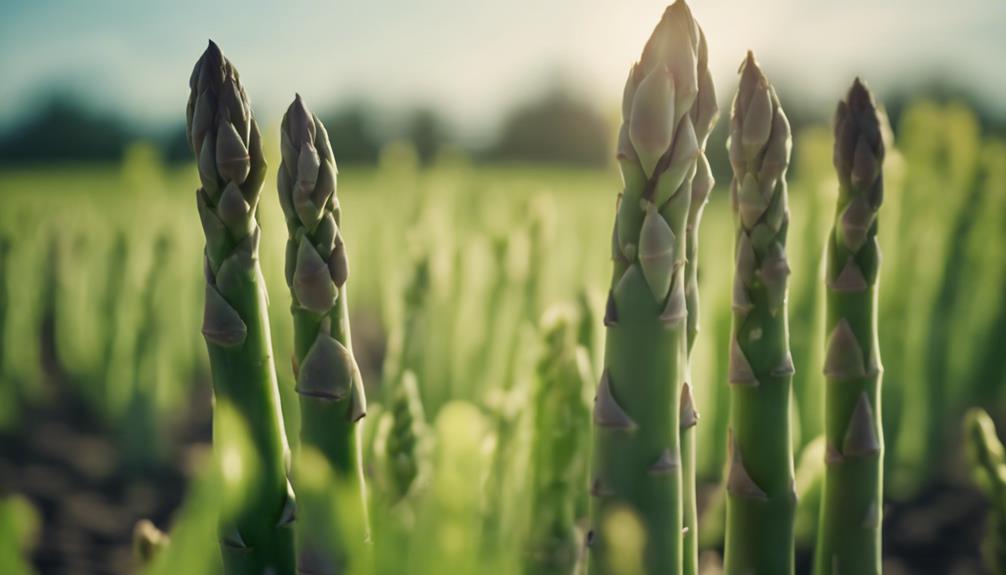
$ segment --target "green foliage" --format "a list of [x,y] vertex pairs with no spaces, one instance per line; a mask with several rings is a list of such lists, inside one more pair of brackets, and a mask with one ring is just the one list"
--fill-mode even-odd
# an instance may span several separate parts
[[997,574],[1006,573],[1006,453],[996,431],[995,425],[988,413],[978,408],[973,408],[966,413],[964,420],[964,432],[967,445],[967,451],[973,477],[991,504],[987,520],[986,532],[983,544],[983,552],[986,565],[991,572]]
[[589,398],[593,385],[592,369],[585,349],[577,344],[576,316],[572,308],[552,308],[542,322],[542,334],[545,344],[537,366],[531,401],[530,522],[526,553],[526,573],[573,574],[577,566],[583,535],[576,525],[581,518],[577,504],[587,483],[589,446],[582,430],[589,426],[590,417]]
[[34,571],[25,558],[33,547],[41,529],[41,518],[38,512],[27,499],[18,495],[5,495],[0,500],[0,572],[12,575],[31,575]]
[[[612,196],[621,186],[615,171],[477,167],[453,160],[419,172],[399,155],[375,169],[341,168],[339,187],[351,271],[354,350],[370,395],[390,405],[379,385],[388,340],[404,325],[401,288],[414,268],[417,251],[429,254],[428,287],[417,344],[416,378],[429,429],[428,480],[404,513],[370,496],[375,568],[385,573],[465,572],[518,567],[529,524],[517,512],[530,506],[532,365],[540,338],[526,320],[531,234],[527,206],[542,204],[550,227],[542,264],[534,266],[540,307],[590,294],[584,309],[593,313],[595,357],[603,353],[602,305],[609,286]],[[42,171],[0,170],[0,233],[10,245],[0,268],[0,296],[7,290],[0,341],[0,427],[16,426],[24,407],[50,400],[56,395],[44,376],[41,346],[50,245],[60,244],[55,276],[57,359],[70,377],[56,389],[86,398],[85,405],[121,436],[131,429],[127,409],[134,391],[150,386],[154,429],[169,429],[207,379],[208,363],[200,328],[203,294],[202,235],[193,213],[196,178],[192,165],[169,169],[138,152],[122,167],[60,167]],[[1001,343],[1006,337],[1006,302],[1002,288],[1006,264],[1006,146],[982,139],[970,127],[967,113],[955,107],[918,104],[907,115],[886,161],[884,220],[879,232],[885,255],[879,318],[885,371],[884,412],[891,476],[887,495],[895,500],[907,497],[949,450],[944,440],[930,448],[923,437],[948,433],[966,405],[982,404],[998,414],[1006,403],[1006,362],[1001,361]],[[827,128],[796,132],[790,187],[791,342],[793,347],[796,445],[810,444],[821,432],[823,339],[822,227],[833,212],[836,188]],[[725,183],[714,188],[703,218],[699,255],[702,319],[690,363],[705,383],[693,387],[703,417],[696,429],[698,482],[715,493],[724,468],[728,406],[726,345],[730,336],[731,268],[723,265],[734,235]],[[271,182],[280,163],[275,128],[264,135],[269,172],[259,207],[261,268],[272,300],[268,310],[288,438],[297,445],[301,422],[290,363],[294,337],[284,275],[285,223]],[[187,501],[164,530],[171,532],[171,546],[151,566],[155,573],[219,573],[215,520],[221,504],[221,480],[202,475],[190,484]],[[499,498],[488,501],[498,420],[489,400],[501,387],[517,337],[518,361],[510,410],[516,414]],[[946,343],[942,408],[931,409],[930,337]],[[482,531],[490,507],[514,514],[506,546],[485,544]],[[127,254],[114,317],[105,313],[118,235],[127,239]],[[813,480],[797,511],[798,545],[806,549],[815,514]],[[960,286],[939,297],[953,244],[963,241]],[[364,467],[370,473],[376,463],[371,433],[381,415],[370,403],[364,423]],[[719,545],[715,512],[699,521],[703,549]],[[104,377],[108,339],[113,334],[121,375]],[[804,468],[820,458],[805,446],[796,473],[798,492],[804,494]],[[162,235],[173,245],[154,277],[153,254]],[[932,334],[931,317],[946,304],[943,335]],[[977,203],[969,227],[957,223],[970,203]],[[949,151],[949,133],[960,146]],[[144,310],[153,297],[153,318]],[[619,522],[630,535],[633,522]]]

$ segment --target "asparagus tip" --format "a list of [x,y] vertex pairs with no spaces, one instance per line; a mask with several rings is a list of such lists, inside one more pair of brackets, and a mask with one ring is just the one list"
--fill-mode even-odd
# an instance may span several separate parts
[[752,66],[756,68],[758,67],[753,51],[753,50],[748,49],[745,58],[738,70],[738,73],[742,73],[747,67]]

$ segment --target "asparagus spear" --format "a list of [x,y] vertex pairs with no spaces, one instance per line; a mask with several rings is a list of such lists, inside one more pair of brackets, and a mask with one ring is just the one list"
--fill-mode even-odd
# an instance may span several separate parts
[[[293,573],[293,536],[294,498],[287,479],[289,452],[284,430],[268,323],[266,290],[258,262],[260,229],[255,214],[266,168],[259,131],[236,70],[212,40],[192,72],[187,113],[187,136],[195,154],[202,185],[197,192],[197,204],[206,239],[204,266],[206,283],[203,331],[209,353],[216,399],[233,405],[245,422],[259,459],[260,472],[250,479],[244,504],[222,528],[222,549],[227,573],[260,573],[270,570],[278,574]],[[215,435],[225,432],[214,418]]]
[[[700,147],[692,112],[698,96],[711,97],[711,92],[699,91],[699,81],[707,75],[699,68],[700,52],[704,52],[702,33],[683,0],[668,7],[644,49],[641,59],[630,71],[623,98],[623,120],[617,153],[625,187],[619,198],[613,238],[613,277],[604,322],[607,328],[604,368],[597,390],[594,408],[594,448],[591,523],[593,529],[587,536],[592,574],[619,571],[615,526],[631,515],[641,528],[641,564],[647,573],[680,573],[682,568],[682,495],[679,435],[679,402],[687,359],[687,338],[684,265],[686,226],[691,198],[691,184]],[[700,111],[716,107],[701,105]]]
[[575,572],[580,548],[575,512],[578,492],[586,480],[587,461],[584,429],[589,425],[590,411],[584,392],[592,379],[590,362],[586,350],[578,344],[576,315],[572,310],[557,308],[547,313],[542,326],[545,348],[538,362],[532,404],[533,408],[532,421],[533,437],[531,461],[532,484],[531,507],[532,516],[524,573],[570,575]]
[[5,376],[9,375],[5,359],[6,351],[5,332],[6,334],[9,305],[9,290],[8,283],[10,275],[9,271],[10,263],[11,242],[8,238],[6,232],[0,232],[0,380],[5,380]]
[[698,561],[698,517],[696,501],[696,478],[695,427],[699,420],[690,383],[694,375],[691,370],[691,356],[699,328],[698,233],[702,213],[715,182],[705,154],[705,146],[709,135],[718,117],[715,89],[709,69],[705,35],[699,30],[698,70],[700,75],[698,83],[698,96],[690,113],[693,122],[699,149],[695,174],[691,184],[691,196],[686,228],[685,295],[687,314],[687,346],[689,362],[680,397],[680,441],[683,483],[682,494],[684,534],[683,571],[684,575],[697,575],[699,570]]
[[385,383],[393,390],[405,372],[422,373],[423,348],[431,289],[431,261],[428,254],[422,252],[415,260],[412,272],[404,290],[404,308],[391,346],[384,362]]
[[422,449],[426,434],[425,418],[415,375],[410,371],[405,371],[391,391],[388,411],[384,416],[388,421],[383,439],[385,467],[392,502],[399,501],[409,494],[420,475],[424,465]]
[[760,573],[794,573],[793,531],[796,502],[789,413],[793,365],[789,347],[787,300],[789,268],[785,249],[789,221],[786,180],[791,148],[790,126],[776,93],[750,52],[740,68],[740,83],[733,103],[729,148],[734,177],[731,192],[736,231],[733,306],[734,313],[730,352],[729,378],[731,391],[725,572],[729,574]]
[[[278,173],[279,198],[288,229],[286,279],[291,291],[294,328],[294,369],[302,416],[301,441],[303,446],[315,449],[322,455],[340,484],[358,488],[361,508],[366,509],[358,423],[367,413],[362,379],[353,354],[347,300],[348,259],[340,227],[341,212],[336,193],[336,165],[326,129],[298,95],[283,117],[281,132],[282,161]],[[313,574],[341,573],[346,569],[348,543],[334,539],[345,537],[369,538],[365,524],[359,534],[327,534],[304,528],[298,532],[298,569]],[[323,521],[308,521],[311,513],[324,513],[320,506],[302,505],[305,525],[325,525]]]
[[394,341],[384,361],[386,413],[381,414],[376,437],[377,458],[380,465],[381,486],[392,503],[398,502],[409,493],[420,474],[425,454],[421,453],[427,432],[423,406],[415,373],[421,367],[423,337],[425,330],[427,302],[430,289],[430,258],[425,252],[416,259],[413,271],[404,291],[404,309]]
[[883,437],[879,398],[882,371],[877,336],[876,289],[880,260],[877,239],[877,212],[883,200],[882,167],[885,149],[877,107],[868,89],[857,78],[836,112],[834,162],[840,185],[835,221],[827,242],[826,328],[828,332],[824,368],[826,380],[825,403],[826,468],[815,569],[819,575],[843,573],[881,573],[881,546]]
[[596,373],[601,358],[597,343],[599,333],[597,328],[600,323],[600,315],[595,309],[600,307],[599,303],[595,301],[595,295],[591,290],[582,289],[578,292],[576,301],[578,316],[577,343],[586,350],[592,368],[592,372]]
[[984,410],[973,408],[965,415],[964,427],[969,459],[972,467],[975,480],[992,504],[988,514],[985,539],[983,543],[983,554],[986,565],[992,573],[1006,573],[1006,453],[1001,442],[997,436],[994,422]]

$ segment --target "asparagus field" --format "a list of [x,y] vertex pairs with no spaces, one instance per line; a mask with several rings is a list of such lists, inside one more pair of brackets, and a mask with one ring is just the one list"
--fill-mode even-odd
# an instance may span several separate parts
[[610,165],[602,169],[486,164],[448,152],[426,167],[407,144],[385,146],[376,167],[344,166],[326,125],[292,89],[282,121],[258,123],[240,74],[241,57],[210,42],[191,73],[186,120],[189,161],[169,164],[149,144],[135,143],[118,165],[61,165],[52,169],[0,168],[0,574],[36,573],[259,574],[524,573],[536,575],[1006,573],[1006,455],[992,419],[1006,422],[1006,143],[983,132],[973,111],[961,104],[913,100],[892,123],[882,102],[859,77],[834,96],[838,111],[797,129],[786,114],[800,104],[768,80],[776,75],[747,52],[734,85],[714,88],[708,53],[716,47],[682,0],[668,8],[629,68]]

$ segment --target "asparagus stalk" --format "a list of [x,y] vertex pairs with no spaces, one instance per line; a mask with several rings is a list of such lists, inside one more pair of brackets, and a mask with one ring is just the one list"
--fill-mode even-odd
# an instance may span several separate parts
[[[641,528],[641,567],[648,573],[680,573],[682,569],[682,475],[680,462],[679,403],[687,360],[687,338],[684,265],[686,226],[691,198],[691,184],[700,150],[692,113],[698,96],[709,99],[711,91],[699,91],[699,82],[709,76],[699,69],[700,53],[705,51],[701,31],[683,0],[668,7],[644,49],[641,59],[630,71],[623,98],[623,120],[617,153],[625,187],[619,199],[613,237],[613,277],[604,322],[607,328],[604,368],[597,390],[594,408],[594,449],[591,522],[593,530],[587,535],[591,573],[608,573],[620,570],[618,550],[624,548],[613,528],[631,515]],[[700,111],[716,107],[701,105]]]
[[5,232],[0,232],[0,381],[6,381],[6,376],[10,375],[8,371],[6,359],[6,346],[5,335],[7,327],[9,304],[10,299],[9,294],[10,289],[8,285],[10,274],[9,270],[10,266],[10,262],[11,242]]
[[718,117],[715,89],[708,66],[708,55],[704,34],[699,30],[698,70],[700,74],[698,85],[698,95],[690,113],[699,147],[695,174],[691,183],[691,197],[686,225],[685,295],[687,314],[687,341],[688,367],[680,396],[679,422],[683,485],[682,497],[684,530],[683,571],[684,575],[697,575],[699,570],[698,559],[698,517],[696,497],[696,426],[699,420],[699,414],[696,408],[692,391],[693,374],[691,368],[691,355],[699,329],[698,234],[702,213],[715,182],[705,152],[705,146],[709,135]]
[[[281,129],[281,163],[278,173],[279,198],[288,229],[286,276],[292,299],[291,311],[294,325],[294,370],[302,417],[301,442],[305,448],[314,448],[326,460],[340,486],[358,490],[361,509],[366,509],[358,422],[366,415],[366,403],[362,379],[353,354],[347,300],[348,261],[341,229],[341,211],[336,193],[336,165],[326,129],[298,95],[283,117]],[[304,529],[298,531],[298,570],[313,574],[343,573],[346,568],[348,550],[354,545],[336,539],[351,537],[368,539],[367,526],[363,525],[361,534],[327,534]],[[304,505],[301,511],[307,525],[324,525],[323,521],[308,521],[311,513],[324,513],[320,506]]]
[[410,371],[405,371],[391,391],[388,413],[383,416],[388,420],[383,439],[383,454],[390,495],[393,502],[400,501],[408,495],[420,476],[424,465],[422,447],[427,432],[425,418],[415,375]]
[[997,436],[994,422],[984,410],[973,408],[965,415],[964,426],[968,454],[975,480],[992,504],[987,519],[986,534],[982,549],[986,565],[990,572],[998,574],[1006,573],[1006,453],[1001,442]]
[[734,176],[731,187],[732,205],[736,227],[732,333],[729,357],[730,406],[729,467],[727,478],[727,526],[725,540],[725,574],[762,573],[794,573],[793,533],[796,501],[789,412],[793,366],[789,345],[787,299],[789,268],[785,247],[789,222],[786,177],[791,148],[790,126],[776,93],[750,52],[740,68],[740,84],[733,102],[729,148]]
[[430,257],[424,252],[416,259],[413,271],[404,291],[404,310],[393,348],[386,357],[384,366],[387,413],[381,414],[376,441],[377,456],[382,487],[392,504],[407,496],[419,477],[423,463],[422,447],[427,433],[423,407],[415,373],[421,368],[423,338],[430,287]]
[[599,332],[597,328],[600,323],[600,316],[594,306],[601,307],[595,303],[595,294],[585,288],[578,291],[576,302],[578,316],[577,343],[587,351],[592,370],[595,374],[601,360],[597,342]]
[[[227,573],[259,573],[270,570],[278,574],[293,573],[293,539],[294,497],[288,481],[289,448],[285,437],[269,329],[266,289],[258,262],[260,230],[255,213],[266,168],[259,131],[235,68],[211,41],[192,72],[187,113],[187,136],[195,154],[202,185],[197,192],[197,204],[206,239],[204,266],[206,283],[203,329],[210,358],[215,397],[234,406],[245,422],[259,459],[260,473],[249,479],[248,494],[242,506],[223,527],[222,549]],[[215,436],[223,431],[214,417]]]
[[586,350],[577,343],[577,324],[574,312],[560,308],[547,314],[542,326],[545,348],[537,365],[532,418],[533,439],[531,460],[532,486],[530,510],[532,515],[524,572],[531,574],[572,574],[576,569],[580,550],[576,511],[577,496],[586,479],[587,463],[584,431],[589,424],[590,413],[584,392],[592,379],[590,362]]
[[156,399],[160,380],[159,352],[162,348],[160,335],[164,330],[159,313],[158,286],[164,285],[166,277],[170,270],[169,264],[173,245],[169,235],[165,232],[158,236],[152,251],[152,258],[155,264],[150,267],[140,303],[140,319],[136,328],[133,356],[133,375],[126,418],[123,450],[126,464],[141,469],[160,463],[163,456],[164,446],[157,429]]
[[845,99],[839,103],[836,115],[834,161],[840,185],[835,221],[827,243],[826,329],[828,333],[824,366],[826,380],[825,403],[826,468],[815,569],[818,575],[845,573],[869,574],[881,572],[881,548],[883,435],[880,408],[881,364],[877,337],[876,290],[880,260],[877,239],[877,212],[883,200],[882,167],[885,149],[876,105],[868,89],[857,78]]
[[423,348],[428,304],[431,286],[431,262],[428,254],[423,253],[416,258],[412,273],[405,287],[404,294],[404,306],[400,325],[395,336],[393,347],[389,352],[384,364],[385,381],[391,389],[395,388],[405,372],[422,373]]

